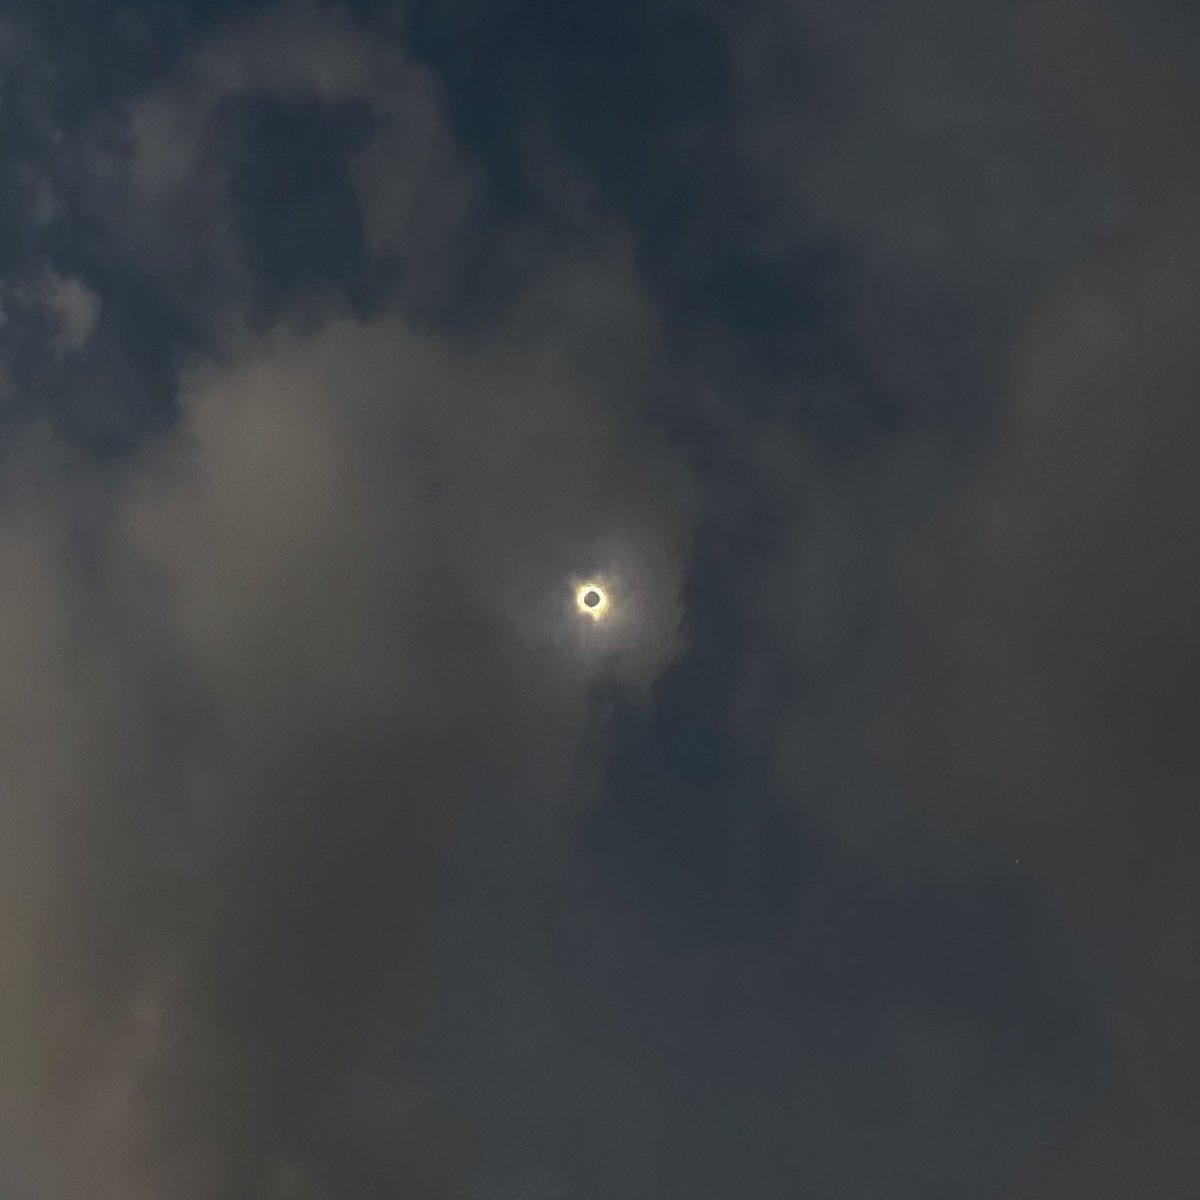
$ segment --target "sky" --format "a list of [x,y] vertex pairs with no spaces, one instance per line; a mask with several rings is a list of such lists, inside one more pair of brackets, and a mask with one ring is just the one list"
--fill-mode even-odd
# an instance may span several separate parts
[[[1117,1200],[1200,1196],[1200,559],[1200,77],[1200,10],[1183,0],[353,0],[10,1],[0,28],[0,1200]],[[586,583],[606,590],[599,620],[575,603]]]

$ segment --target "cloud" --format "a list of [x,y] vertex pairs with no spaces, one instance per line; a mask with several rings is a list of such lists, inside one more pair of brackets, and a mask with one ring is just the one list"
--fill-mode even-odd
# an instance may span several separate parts
[[[1015,353],[1011,415],[1002,444],[955,520],[947,557],[919,558],[910,573],[909,614],[919,620],[922,644],[935,647],[946,707],[933,716],[954,749],[929,760],[949,767],[948,786],[930,790],[948,805],[938,818],[987,831],[1044,877],[1043,886],[1069,906],[1069,930],[1107,960],[1104,983],[1136,1007],[1125,1015],[1152,1044],[1165,1034],[1162,1014],[1150,1021],[1149,998],[1195,987],[1176,966],[1152,966],[1155,945],[1181,947],[1195,941],[1197,900],[1176,853],[1197,835],[1190,802],[1200,767],[1186,734],[1197,714],[1191,684],[1199,648],[1190,616],[1200,582],[1181,551],[1197,534],[1200,497],[1185,461],[1198,432],[1188,397],[1199,366],[1185,331],[1197,314],[1197,234],[1189,219],[1071,277],[1035,312]],[[1163,1101],[1180,1087],[1168,1060],[1183,1054],[1175,1040],[1158,1067]],[[1152,1056],[1144,1043],[1136,1053],[1146,1071]],[[1168,972],[1153,986],[1142,973]]]
[[[1155,16],[1143,22],[1124,7],[995,10],[967,32],[944,5],[929,5],[900,32],[883,27],[833,41],[841,80],[858,65],[867,81],[844,128],[795,106],[761,128],[777,203],[800,198],[864,256],[864,287],[885,289],[884,299],[866,296],[855,336],[907,413],[902,436],[878,441],[849,465],[821,461],[802,483],[788,482],[789,453],[772,448],[765,477],[798,515],[781,562],[762,567],[782,583],[760,607],[809,683],[779,737],[778,787],[804,819],[865,858],[903,893],[916,870],[951,862],[980,888],[1012,884],[1027,893],[1053,957],[1081,989],[1094,1079],[1088,1104],[1071,1100],[1061,1148],[1032,1151],[1012,1129],[1022,1193],[1056,1195],[1087,1182],[1094,1194],[1121,1196],[1147,1170],[1165,1194],[1183,1194],[1197,1167],[1184,1130],[1195,1120],[1197,1043],[1185,1014],[1196,1006],[1200,899],[1186,864],[1198,835],[1192,807],[1200,766],[1186,731],[1196,724],[1196,575],[1185,549],[1196,541],[1200,498],[1188,461],[1199,434],[1191,401],[1199,366],[1188,330],[1197,320],[1200,233],[1195,220],[1195,155],[1178,141],[1179,119],[1198,99]],[[1043,55],[1043,20],[1071,45],[1068,69]],[[1012,1084],[1042,1098],[1071,1077],[1061,1063],[1050,1077]],[[807,24],[828,39],[830,20],[818,12]],[[804,226],[777,215],[777,237]]]
[[[276,1157],[305,1162],[324,1153],[311,1143],[356,1137],[335,1119],[336,1073],[363,1009],[409,983],[438,911],[453,900],[455,871],[500,877],[545,855],[589,786],[575,766],[593,682],[645,688],[680,645],[678,596],[688,524],[687,488],[668,455],[638,447],[608,409],[595,358],[614,339],[630,354],[644,337],[635,320],[590,327],[554,284],[539,299],[536,318],[473,350],[415,330],[397,317],[273,335],[230,365],[198,367],[184,389],[182,426],[99,484],[104,515],[78,545],[68,530],[84,519],[57,491],[6,507],[7,786],[5,939],[18,986],[5,1029],[24,1067],[7,1075],[6,1097],[45,1135],[77,1147],[59,1156],[54,1195],[85,1194],[96,1185],[204,1196],[260,1185]],[[569,596],[569,569],[583,546],[627,547],[628,589],[638,592],[637,554],[652,556],[636,628],[599,660],[564,637],[538,637],[530,616]],[[52,955],[42,921],[56,926]]]
[[[219,27],[151,87],[86,121],[54,171],[53,237],[83,211],[94,259],[57,259],[28,344],[72,343],[76,409],[106,410],[136,371],[106,348],[135,291],[186,315],[187,366],[163,388],[164,420],[101,464],[39,432],[7,442],[0,504],[0,1129],[22,1192],[49,1197],[606,1196],[849,1195],[1191,1195],[1195,1085],[1194,688],[1193,339],[1197,307],[1192,157],[1164,114],[1194,90],[1175,68],[1147,82],[1157,20],[1113,4],[1091,25],[1068,5],[963,14],[931,1],[904,14],[866,2],[843,8],[763,3],[723,24],[735,84],[693,121],[659,114],[638,229],[613,219],[603,186],[535,111],[502,166],[521,173],[529,211],[501,215],[473,150],[453,135],[437,73],[355,18],[312,5],[264,8]],[[286,253],[347,233],[328,272],[291,276],[263,248],[302,209]],[[578,621],[570,585],[595,574],[613,591],[612,621]],[[330,120],[337,152],[296,162],[290,151]],[[253,170],[312,184],[287,204]]]
[[[282,219],[306,211],[319,239],[347,239],[361,223],[365,254],[396,260],[404,274],[401,292],[411,306],[443,302],[456,272],[456,247],[482,198],[480,177],[446,129],[438,85],[432,73],[404,53],[394,38],[369,33],[342,12],[310,3],[267,5],[216,30],[152,90],[133,94],[92,123],[78,151],[78,180],[85,211],[102,225],[121,257],[139,261],[159,289],[193,321],[221,337],[234,335],[245,320],[263,321],[256,291],[269,283],[255,267],[256,240],[270,235]],[[344,157],[320,165],[315,178],[298,178],[291,191],[273,190],[272,211],[258,211],[239,186],[239,173],[253,172],[263,154],[286,173],[287,137],[313,139],[312,120],[348,112],[363,118],[367,134]],[[297,130],[267,130],[267,145],[242,144],[253,134],[256,107],[273,106],[298,121]],[[268,322],[283,308],[318,308],[343,299],[334,280],[326,293],[275,296]],[[345,173],[354,192],[354,218],[323,208],[326,190]],[[315,251],[310,239],[294,238],[287,251],[293,259]]]
[[[15,446],[3,503],[3,687],[0,930],[6,949],[0,1031],[6,1068],[0,1098],[12,1154],[34,1194],[157,1196],[427,1194],[459,1155],[446,1113],[430,1100],[418,1046],[382,1071],[360,1039],[371,1021],[429,1022],[442,1002],[429,959],[454,908],[484,904],[489,890],[556,859],[562,826],[596,786],[580,753],[599,692],[645,693],[684,643],[680,595],[693,516],[687,471],[636,417],[636,398],[662,381],[654,321],[618,251],[602,264],[589,257],[554,264],[485,337],[433,332],[398,304],[367,319],[309,311],[260,334],[216,316],[220,350],[194,358],[178,386],[178,422],[133,453],[101,467],[36,438]],[[360,162],[371,236],[434,262],[453,259],[425,220],[441,223],[447,183],[434,156],[440,119],[417,69],[312,9],[247,25],[197,56],[178,81],[132,109],[133,148],[115,191],[132,199],[122,244],[171,257],[216,248],[236,278],[246,262],[220,231],[228,202],[204,152],[207,124],[222,97],[245,87],[365,97],[383,107],[382,132]],[[574,570],[619,574],[631,618],[605,647],[590,646],[563,614]],[[423,1154],[401,1157],[350,1102],[371,1088],[413,1099],[412,1125],[431,1129]],[[45,294],[67,340],[83,344],[98,312],[82,286],[60,278]]]
[[46,339],[55,356],[60,357],[80,353],[90,340],[100,318],[101,300],[82,280],[47,268],[31,278],[10,283],[0,293],[4,305],[2,325],[17,321],[49,322]]

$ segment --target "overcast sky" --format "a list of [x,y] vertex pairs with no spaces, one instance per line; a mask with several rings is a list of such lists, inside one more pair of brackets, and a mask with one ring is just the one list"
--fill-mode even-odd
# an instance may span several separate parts
[[[1196,1200],[1200,1182],[1200,12],[1191,0],[166,0],[9,0],[0,29],[0,1200]],[[582,583],[606,589],[600,620],[576,606]]]

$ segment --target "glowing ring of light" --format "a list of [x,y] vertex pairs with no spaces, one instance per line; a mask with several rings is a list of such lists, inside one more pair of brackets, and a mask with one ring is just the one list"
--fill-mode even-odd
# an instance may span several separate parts
[[609,600],[606,590],[600,585],[594,582],[585,582],[576,589],[576,606],[579,612],[596,621],[600,620],[605,614],[609,607]]

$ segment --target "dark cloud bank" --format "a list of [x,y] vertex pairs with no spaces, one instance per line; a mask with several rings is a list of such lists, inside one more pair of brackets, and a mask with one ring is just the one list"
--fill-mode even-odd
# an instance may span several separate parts
[[[78,6],[13,7],[0,33],[0,258],[0,1193],[6,1200],[666,1197],[1184,1199],[1200,1194],[1200,817],[1199,485],[1200,163],[1194,144],[1200,23],[1186,4],[712,3],[457,3]],[[573,614],[570,581],[595,575],[610,585],[613,619],[594,627]]]

